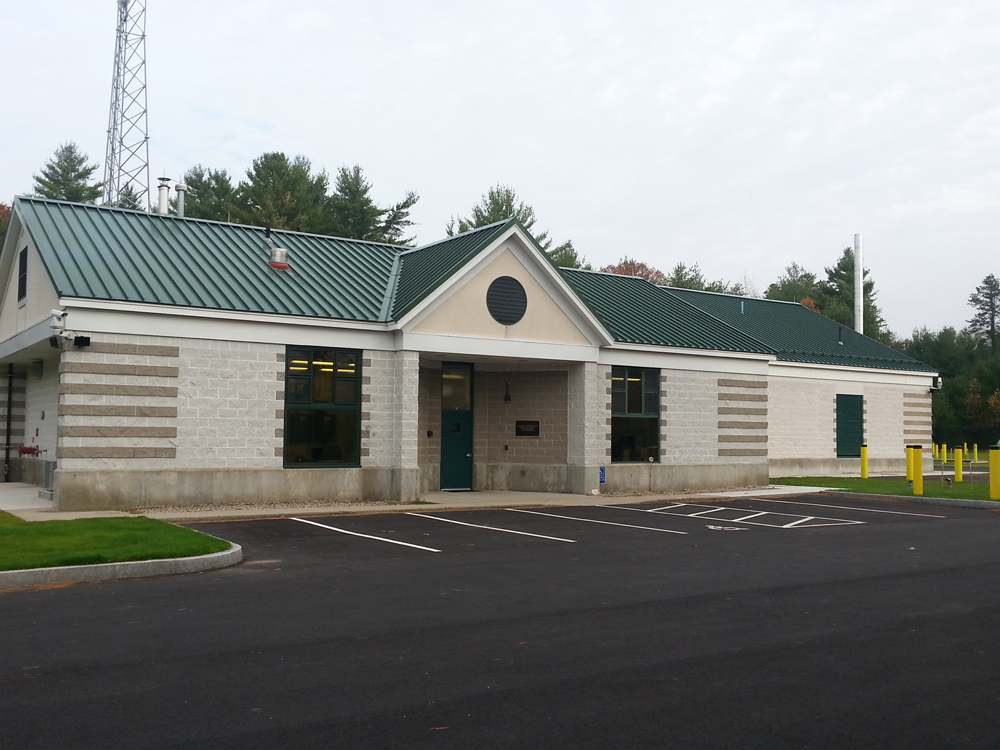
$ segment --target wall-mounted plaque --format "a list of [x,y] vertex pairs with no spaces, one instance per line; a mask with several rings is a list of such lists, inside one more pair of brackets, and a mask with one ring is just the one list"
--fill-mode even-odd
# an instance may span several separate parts
[[515,437],[540,437],[540,420],[516,420],[515,425]]

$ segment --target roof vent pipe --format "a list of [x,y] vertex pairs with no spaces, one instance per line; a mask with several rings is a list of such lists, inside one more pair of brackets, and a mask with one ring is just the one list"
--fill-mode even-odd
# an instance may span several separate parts
[[854,313],[855,323],[854,327],[857,332],[863,334],[864,330],[863,312],[864,310],[864,279],[862,240],[862,234],[858,233],[854,235],[854,267],[855,309]]
[[176,203],[176,215],[181,218],[184,217],[184,206],[185,194],[187,190],[187,185],[179,182],[174,186],[177,194]]
[[162,216],[167,216],[169,204],[169,194],[170,190],[169,186],[170,178],[166,177],[160,177],[158,180],[158,202],[157,213]]

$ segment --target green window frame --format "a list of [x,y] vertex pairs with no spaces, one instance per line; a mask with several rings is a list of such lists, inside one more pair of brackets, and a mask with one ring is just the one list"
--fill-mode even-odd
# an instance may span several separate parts
[[613,462],[660,462],[660,370],[651,368],[612,366],[611,460]]
[[289,346],[286,350],[283,463],[286,468],[329,467],[359,467],[360,462],[362,355],[361,351],[344,349],[319,349]]

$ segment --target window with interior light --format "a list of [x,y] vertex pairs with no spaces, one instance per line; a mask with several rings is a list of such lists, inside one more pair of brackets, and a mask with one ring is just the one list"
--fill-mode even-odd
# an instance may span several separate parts
[[284,431],[284,465],[289,466],[360,466],[361,352],[354,350],[290,348],[286,352]]
[[640,462],[659,461],[660,376],[658,368],[612,367],[612,403],[611,462]]

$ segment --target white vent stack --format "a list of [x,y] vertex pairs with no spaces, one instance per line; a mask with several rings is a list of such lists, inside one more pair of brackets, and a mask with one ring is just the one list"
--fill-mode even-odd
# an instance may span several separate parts
[[161,176],[158,180],[158,202],[157,213],[162,216],[167,216],[169,207],[170,178]]
[[854,313],[855,325],[855,330],[863,335],[864,331],[863,311],[864,313],[864,274],[863,263],[862,234],[856,233],[854,236],[854,269],[855,309]]
[[181,218],[184,217],[184,208],[185,194],[188,188],[186,184],[178,182],[175,186],[176,194],[177,192],[176,203],[176,215]]

